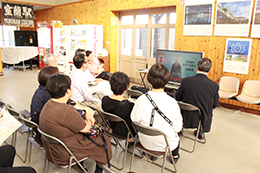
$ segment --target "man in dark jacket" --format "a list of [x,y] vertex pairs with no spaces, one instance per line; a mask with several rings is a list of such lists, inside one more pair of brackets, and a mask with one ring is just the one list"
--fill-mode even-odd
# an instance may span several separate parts
[[[219,88],[218,84],[208,78],[207,75],[211,69],[212,63],[210,59],[206,58],[203,58],[198,61],[197,66],[197,73],[195,76],[189,77],[183,79],[180,87],[176,93],[176,100],[186,102],[184,103],[189,103],[196,106],[201,110],[202,120],[202,128],[200,129],[199,138],[200,139],[204,138],[203,132],[209,132],[211,127],[213,113],[213,109],[218,105],[219,101],[219,97],[218,92]],[[184,126],[186,128],[194,128],[198,127],[199,120],[199,116],[197,112],[190,112],[182,111]]]

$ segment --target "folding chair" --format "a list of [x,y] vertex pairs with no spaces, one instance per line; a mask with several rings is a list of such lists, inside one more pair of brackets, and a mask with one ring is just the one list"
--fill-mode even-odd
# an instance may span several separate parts
[[[143,134],[151,136],[151,137],[156,136],[163,136],[166,144],[165,151],[161,152],[162,151],[154,151],[144,148],[140,142],[137,142],[138,135],[135,136],[134,141],[134,148],[136,148],[139,150],[144,152],[149,161],[150,162],[155,165],[161,167],[162,167],[161,173],[163,173],[165,169],[172,172],[177,172],[177,171],[173,157],[169,145],[167,138],[167,136],[161,131],[155,128],[143,125],[136,122],[133,122],[133,126],[137,132],[139,132]],[[167,157],[167,153],[171,154],[170,155],[173,166],[174,169],[172,170],[166,167],[165,166],[165,162]],[[164,157],[163,158],[163,162],[162,165],[152,161],[152,160],[148,159],[150,158],[147,156],[147,152],[150,155],[160,158]],[[134,157],[134,154],[132,154],[130,166],[129,170],[130,172],[133,164]]]
[[[14,110],[10,105],[6,105],[5,107],[11,115],[15,118],[20,122],[21,122],[21,118],[20,120],[21,115],[18,111]],[[28,140],[26,143],[26,147],[25,156],[24,158],[17,153],[16,154],[20,160],[24,163],[27,161],[28,145]],[[16,148],[17,135],[17,131],[19,130],[16,130],[12,135],[11,145],[12,145]]]
[[143,93],[137,90],[127,89],[127,92],[126,92],[128,96],[131,96],[131,98],[137,99],[137,98],[143,94]]
[[[85,169],[80,163],[81,162],[88,159],[88,157],[86,157],[80,160],[78,160],[70,150],[62,141],[55,137],[43,132],[44,131],[41,131],[39,127],[37,128],[40,133],[41,133],[42,137],[46,142],[54,144],[61,144],[66,150],[69,154],[70,156],[68,168],[68,172],[71,173],[71,167],[76,164],[78,164],[85,173],[87,173],[87,171]],[[44,173],[47,171],[48,173],[49,171],[49,161],[47,159],[46,152],[45,154],[45,158],[44,169]],[[65,167],[67,166],[63,166],[61,167]],[[75,162],[72,161],[75,160]]]
[[[120,170],[122,170],[124,167],[127,154],[128,144],[129,142],[127,141],[131,138],[129,137],[133,138],[133,134],[131,133],[130,129],[127,124],[123,119],[116,115],[112,114],[99,110],[98,111],[102,119],[105,123],[108,128],[105,128],[104,133],[106,135],[112,138],[113,138],[116,143],[115,146],[119,145],[122,150],[124,150],[124,155],[122,165],[122,167],[120,168],[112,164],[111,165],[117,169]],[[109,128],[109,121],[119,123],[119,122],[123,122],[128,131],[127,137],[122,137],[113,133],[114,132],[110,129]],[[121,145],[119,141],[125,141],[126,143],[125,148]]]
[[[29,151],[28,156],[29,154],[28,162],[28,166],[32,165],[31,164],[31,159],[32,143],[37,149],[42,150],[44,150],[43,144],[41,140],[36,137],[33,133],[33,128],[37,128],[38,126],[39,125],[34,122],[29,120],[21,116],[20,117],[20,118],[24,124],[28,127],[28,132],[27,139],[26,152],[27,153],[28,149],[29,146]],[[27,154],[25,158],[27,159]],[[29,145],[28,147],[28,143],[29,141]]]
[[199,123],[197,129],[197,131],[195,139],[188,136],[185,136],[183,131],[184,127],[182,130],[183,137],[188,138],[186,139],[194,140],[193,150],[192,148],[192,150],[188,150],[180,147],[180,149],[181,149],[188,152],[192,153],[195,149],[197,141],[204,144],[206,143],[206,138],[204,133],[204,139],[202,141],[198,141],[199,132],[201,127],[201,112],[199,108],[191,104],[186,103],[179,101],[178,100],[179,107],[180,105],[181,110],[190,111],[197,111],[199,115]]

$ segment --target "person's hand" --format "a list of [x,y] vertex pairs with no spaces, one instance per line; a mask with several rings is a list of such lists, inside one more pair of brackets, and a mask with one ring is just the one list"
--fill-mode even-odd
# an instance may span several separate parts
[[91,113],[86,113],[85,117],[85,121],[88,123],[91,123],[91,126],[93,126],[95,121],[95,119]]

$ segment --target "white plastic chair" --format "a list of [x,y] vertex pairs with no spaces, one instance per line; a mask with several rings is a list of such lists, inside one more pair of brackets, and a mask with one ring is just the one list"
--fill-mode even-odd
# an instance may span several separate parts
[[231,98],[237,95],[238,93],[240,81],[238,78],[229,76],[223,76],[220,78],[219,85],[219,94],[220,98]]
[[254,80],[248,80],[244,83],[241,94],[236,97],[239,101],[246,103],[255,104],[259,104],[260,102],[260,81]]

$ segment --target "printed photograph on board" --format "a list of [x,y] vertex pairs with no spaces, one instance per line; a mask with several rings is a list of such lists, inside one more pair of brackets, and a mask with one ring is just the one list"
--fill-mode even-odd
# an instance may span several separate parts
[[212,4],[207,4],[203,5],[195,5],[185,6],[185,25],[196,25],[196,24],[200,25],[204,24],[207,25],[211,25],[212,13]]
[[259,25],[260,23],[260,0],[256,2],[256,7],[255,11],[254,24],[255,24]]
[[251,0],[247,1],[229,2],[221,2],[217,4],[217,13],[216,24],[248,24],[250,20],[251,2]]

